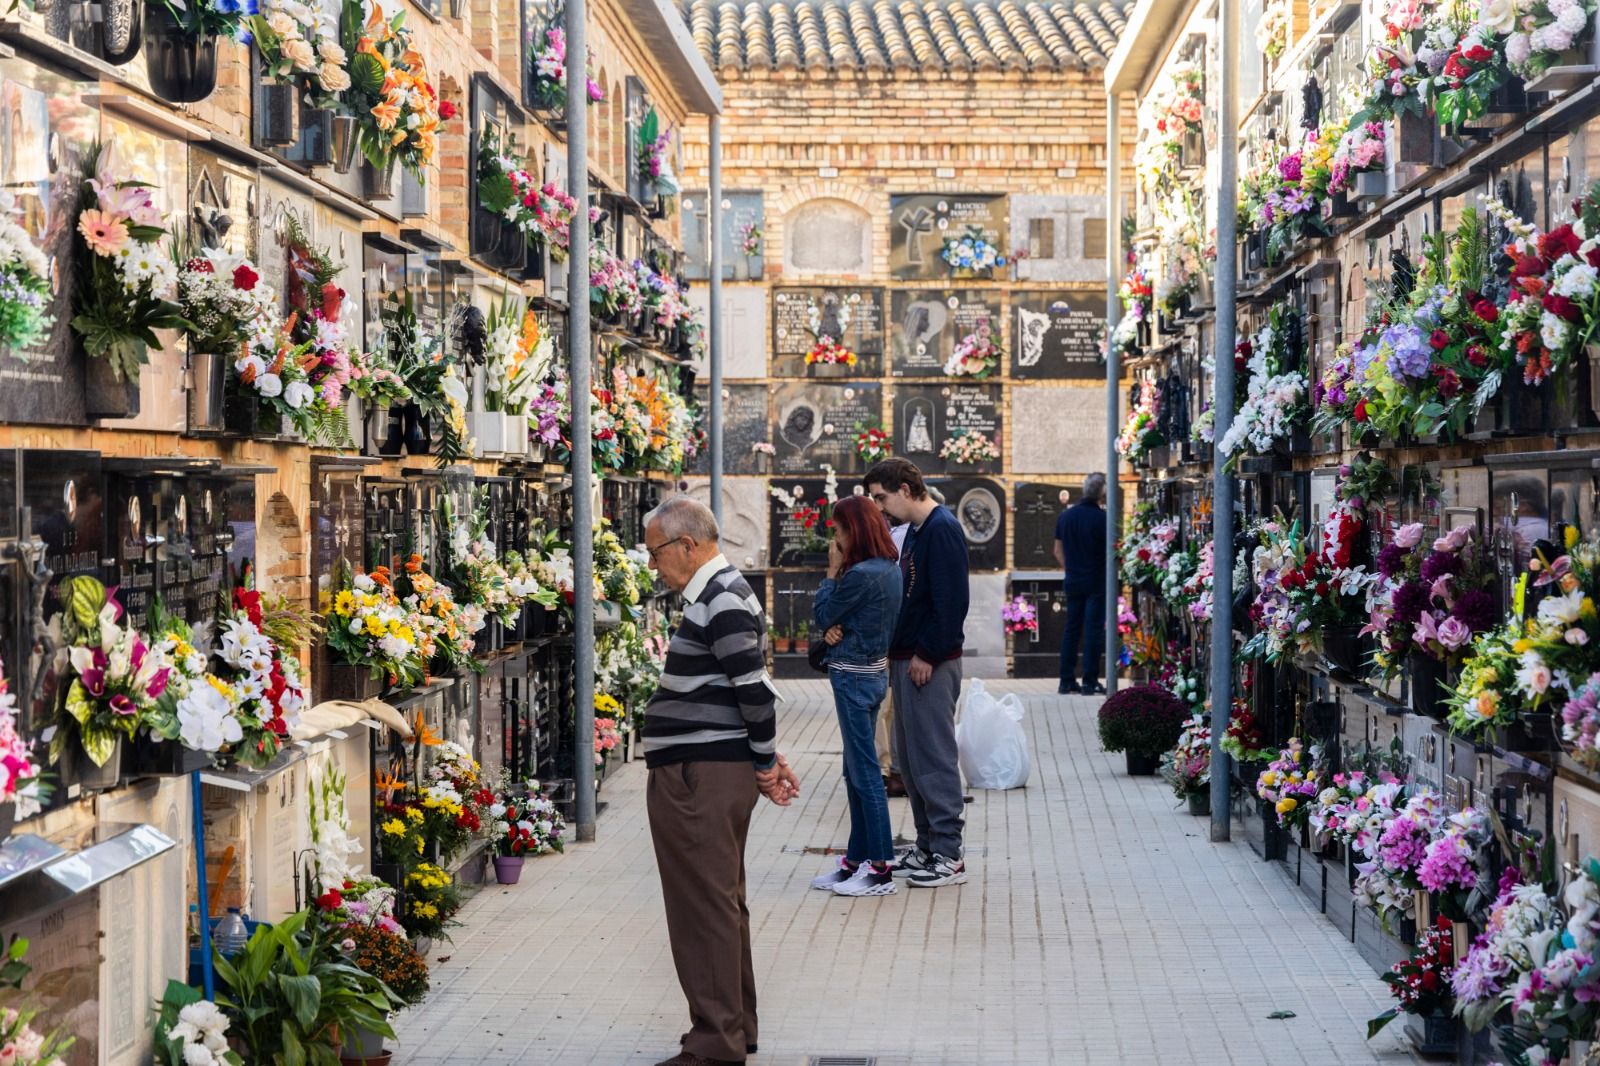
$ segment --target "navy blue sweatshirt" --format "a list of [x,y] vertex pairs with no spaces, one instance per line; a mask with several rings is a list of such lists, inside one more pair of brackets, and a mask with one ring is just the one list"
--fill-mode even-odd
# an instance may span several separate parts
[[1056,528],[1056,539],[1062,543],[1065,571],[1064,592],[1073,595],[1091,595],[1104,592],[1107,526],[1105,513],[1098,504],[1081,501],[1060,513]]
[[920,528],[909,531],[903,559],[904,591],[897,627],[890,648],[890,658],[903,660],[916,656],[932,664],[961,657],[964,640],[964,624],[969,604],[968,574],[969,562],[965,537],[956,517],[944,506],[935,508]]

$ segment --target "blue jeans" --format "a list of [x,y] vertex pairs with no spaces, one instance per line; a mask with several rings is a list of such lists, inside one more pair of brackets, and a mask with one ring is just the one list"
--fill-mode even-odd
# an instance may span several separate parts
[[1066,597],[1066,623],[1060,653],[1060,681],[1065,684],[1075,683],[1079,647],[1082,643],[1083,685],[1096,684],[1101,675],[1100,662],[1104,645],[1104,614],[1105,598],[1103,593],[1079,594],[1068,593]]
[[874,861],[887,862],[893,859],[893,843],[886,796],[875,740],[876,716],[888,689],[887,672],[861,673],[834,669],[829,671],[843,743],[843,759],[851,827],[846,856],[850,862]]

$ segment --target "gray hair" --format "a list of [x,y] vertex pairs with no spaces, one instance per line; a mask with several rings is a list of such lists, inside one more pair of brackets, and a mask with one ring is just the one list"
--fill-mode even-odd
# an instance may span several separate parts
[[1106,484],[1106,477],[1104,473],[1095,472],[1088,475],[1085,479],[1082,490],[1082,498],[1086,501],[1098,501],[1103,497]]
[[644,526],[659,525],[662,534],[672,540],[687,536],[700,543],[716,543],[719,538],[719,528],[715,517],[709,508],[689,496],[680,494],[669,497],[645,516]]

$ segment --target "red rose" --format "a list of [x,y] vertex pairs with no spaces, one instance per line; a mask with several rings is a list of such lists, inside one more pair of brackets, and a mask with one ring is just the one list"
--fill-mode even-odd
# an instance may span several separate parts
[[343,902],[342,894],[337,890],[330,890],[316,899],[317,908],[330,911],[339,909]]
[[195,257],[188,260],[185,264],[185,270],[192,272],[206,274],[214,273],[214,266],[208,259],[201,257]]
[[1430,345],[1436,350],[1442,350],[1449,345],[1450,339],[1447,333],[1441,329],[1434,329],[1431,334],[1429,340]]
[[1565,224],[1542,235],[1539,239],[1538,244],[1540,255],[1548,260],[1553,261],[1567,254],[1576,255],[1582,242],[1573,231],[1570,224]]
[[240,264],[233,273],[233,283],[235,288],[246,291],[252,291],[259,280],[259,274],[247,264]]
[[458,113],[458,109],[454,104],[447,100],[440,100],[438,109],[441,121],[448,121],[454,118]]
[[1319,582],[1316,587],[1316,592],[1318,596],[1323,597],[1327,596],[1330,590],[1329,583],[1325,582]]
[[1423,973],[1421,979],[1422,988],[1426,991],[1431,992],[1438,988],[1440,979],[1436,971],[1432,970],[1428,970]]
[[1570,322],[1575,322],[1579,320],[1582,314],[1581,309],[1568,298],[1554,294],[1547,294],[1542,301],[1543,309]]
[[1491,58],[1493,54],[1491,50],[1481,44],[1476,44],[1466,50],[1463,54],[1466,59],[1473,62],[1482,62]]
[[1499,308],[1491,301],[1481,297],[1473,304],[1473,313],[1481,320],[1488,323],[1493,323],[1498,320]]
[[1592,267],[1600,270],[1600,246],[1595,246],[1586,256],[1587,262]]
[[1465,353],[1468,361],[1471,365],[1481,368],[1487,365],[1488,359],[1486,354],[1481,346],[1474,344],[1468,346]]
[[1541,276],[1547,272],[1547,266],[1543,259],[1537,256],[1520,256],[1512,268],[1512,277],[1516,278]]
[[1353,417],[1358,422],[1366,422],[1368,418],[1367,413],[1367,401],[1363,398],[1357,402],[1353,411]]

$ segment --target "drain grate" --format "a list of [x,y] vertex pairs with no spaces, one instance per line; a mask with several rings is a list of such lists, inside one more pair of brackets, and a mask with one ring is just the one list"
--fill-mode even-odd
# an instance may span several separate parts
[[812,1056],[808,1061],[808,1066],[875,1066],[877,1057],[869,1056],[841,1055],[822,1055],[820,1056]]

